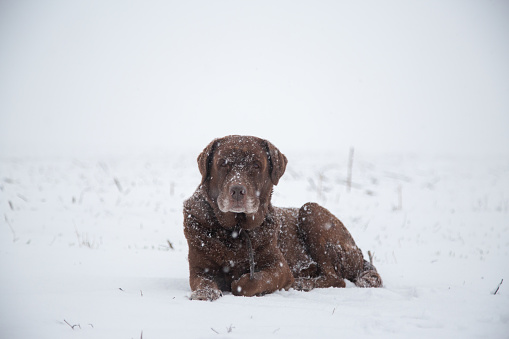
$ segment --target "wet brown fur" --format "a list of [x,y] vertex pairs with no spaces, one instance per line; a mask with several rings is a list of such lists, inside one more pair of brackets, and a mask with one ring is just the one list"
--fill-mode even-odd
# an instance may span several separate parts
[[[315,203],[308,203],[300,208],[278,208],[271,205],[272,190],[286,170],[287,159],[276,147],[266,140],[247,136],[228,136],[211,142],[198,157],[198,166],[203,179],[193,196],[184,202],[184,230],[189,246],[190,284],[192,291],[191,299],[204,300],[214,300],[220,297],[223,291],[230,291],[235,295],[252,296],[261,295],[283,289],[310,290],[314,288],[345,287],[345,278],[362,287],[382,287],[382,281],[374,266],[367,262],[348,231],[340,221],[326,209]],[[255,276],[250,276],[250,253],[254,254]],[[250,240],[252,250],[247,246]]]

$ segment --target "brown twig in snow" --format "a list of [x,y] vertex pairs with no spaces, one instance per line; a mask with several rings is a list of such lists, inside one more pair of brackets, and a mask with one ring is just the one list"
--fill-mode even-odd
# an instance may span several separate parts
[[492,294],[496,295],[498,293],[499,289],[503,282],[503,278],[497,287],[494,293]]
[[81,330],[81,328],[80,324],[71,325],[71,324],[64,319],[64,322],[70,327],[72,328],[70,329],[74,330],[75,327],[79,327]]
[[114,180],[114,182],[116,186],[120,193],[122,193],[122,187],[119,180],[115,177]]
[[173,244],[170,242],[171,241],[167,239],[167,241],[168,245],[171,250],[174,250]]

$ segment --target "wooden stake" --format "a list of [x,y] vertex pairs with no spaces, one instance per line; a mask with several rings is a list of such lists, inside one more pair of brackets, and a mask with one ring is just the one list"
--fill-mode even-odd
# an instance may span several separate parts
[[371,251],[368,250],[368,255],[370,264],[373,265],[373,253],[372,255]]
[[347,192],[351,192],[352,178],[353,158],[354,156],[354,147],[350,148],[348,165],[347,182]]

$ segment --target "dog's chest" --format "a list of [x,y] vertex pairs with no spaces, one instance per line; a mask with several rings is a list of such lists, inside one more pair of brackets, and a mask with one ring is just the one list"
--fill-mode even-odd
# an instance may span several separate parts
[[240,269],[244,270],[249,267],[249,251],[247,243],[244,236],[238,231],[222,230],[219,232],[211,232],[207,234],[208,240],[214,242],[220,246],[211,246],[209,253],[210,257],[213,258],[217,265],[222,268],[224,273]]

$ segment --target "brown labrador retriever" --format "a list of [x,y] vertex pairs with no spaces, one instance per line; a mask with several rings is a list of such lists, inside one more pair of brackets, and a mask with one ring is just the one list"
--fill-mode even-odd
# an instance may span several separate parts
[[231,291],[234,295],[257,296],[283,289],[310,290],[314,288],[345,287],[345,278],[362,287],[382,287],[382,281],[374,266],[367,262],[348,231],[338,219],[326,209],[315,203],[308,203],[300,208],[278,208],[271,205],[272,190],[286,170],[287,158],[268,141],[249,136],[228,136],[211,142],[198,157],[198,164],[203,180],[192,197],[184,202],[184,230],[189,246],[190,284],[192,291],[191,299],[202,300],[214,300],[220,297],[223,291]]

